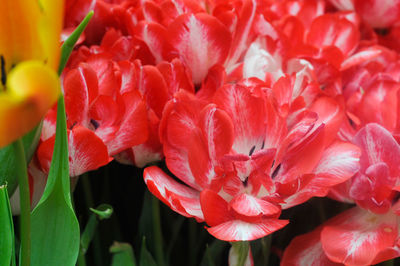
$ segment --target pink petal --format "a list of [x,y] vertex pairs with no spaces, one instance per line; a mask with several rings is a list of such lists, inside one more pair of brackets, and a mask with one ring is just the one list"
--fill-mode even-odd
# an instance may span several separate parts
[[325,126],[324,132],[325,136],[325,145],[329,145],[336,136],[339,129],[342,124],[345,117],[344,108],[339,102],[332,98],[328,97],[320,97],[313,103],[310,109],[318,114],[318,119],[316,125],[322,124],[322,122]]
[[118,121],[123,114],[122,109],[110,96],[100,95],[96,99],[92,104],[90,112],[91,118],[90,122],[91,122],[90,126],[94,128],[96,135],[102,139],[104,143],[108,143],[110,141],[115,137],[115,133],[118,129]]
[[325,226],[321,233],[321,240],[323,248],[327,256],[333,261],[350,265],[370,265],[378,254],[382,251],[395,246],[398,235],[398,226],[399,218],[394,214],[390,212],[384,215],[380,215],[374,214],[366,210],[359,208],[353,208],[343,213],[329,221],[329,225]]
[[393,259],[398,258],[400,255],[400,249],[398,245],[395,246],[391,247],[390,247],[383,250],[378,253],[374,260],[371,264],[375,265],[376,264]]
[[364,172],[371,165],[381,162],[383,162],[387,164],[390,170],[390,176],[399,176],[400,172],[399,166],[400,164],[400,146],[389,132],[384,128],[377,124],[372,123],[367,125],[360,130],[354,138],[353,142],[361,148],[362,154],[360,159],[360,163],[362,172]]
[[365,21],[371,26],[375,28],[382,28],[389,27],[394,23],[399,21],[400,11],[400,1],[396,0],[371,0],[367,1],[361,0],[354,0],[357,13],[359,13],[364,21]]
[[362,102],[356,106],[354,113],[361,118],[364,123],[374,122],[381,125],[391,132],[394,130],[398,121],[398,117],[396,111],[398,107],[398,91],[400,91],[400,84],[394,80],[386,78],[376,78],[371,80],[367,86],[364,86],[365,92],[362,97]]
[[319,48],[332,45],[337,47],[341,50],[344,55],[348,55],[355,49],[359,42],[360,34],[355,25],[346,19],[340,18],[330,14],[326,14],[317,18],[313,21],[311,25],[310,30],[307,36],[307,42]]
[[157,64],[164,60],[170,60],[173,58],[173,54],[177,53],[171,45],[167,42],[168,37],[168,33],[165,27],[159,24],[153,23],[140,23],[138,27],[136,28],[134,33],[138,36],[146,43],[155,59],[155,63]]
[[173,98],[173,95],[181,89],[194,93],[194,87],[190,75],[187,68],[183,65],[181,61],[177,59],[173,59],[171,63],[166,62],[162,62],[156,66],[163,76],[166,83],[169,89],[168,90],[169,97]]
[[189,164],[188,154],[188,150],[184,150],[178,149],[171,147],[167,144],[164,144],[164,153],[167,167],[172,173],[178,177],[181,181],[190,186],[198,190],[203,190],[202,186],[197,183],[195,178],[192,172],[192,170]]
[[[282,127],[281,132],[277,131],[274,135],[279,135],[273,143],[278,150],[276,158],[276,166],[280,163],[283,157],[287,154],[288,150],[292,147],[298,147],[299,143],[303,142],[307,135],[308,134],[312,133],[314,125],[317,120],[317,114],[312,112],[300,112],[291,122],[287,121],[291,124],[293,123],[288,133],[287,131],[285,123],[283,119],[276,121],[274,125],[277,128]],[[279,117],[276,113],[275,117]]]
[[132,151],[134,159],[133,158],[134,163],[137,167],[141,168],[150,163],[154,162],[159,161],[164,157],[162,149],[162,145],[160,142],[158,131],[159,129],[159,120],[154,113],[153,116],[150,111],[148,118],[149,132],[149,137],[145,143],[137,145],[132,147]]
[[114,68],[113,61],[110,60],[109,55],[105,54],[94,54],[86,61],[90,66],[96,73],[98,81],[98,88],[99,94],[104,95],[111,96],[113,97],[117,93],[116,86],[119,86]]
[[191,172],[192,172],[195,179],[196,184],[203,188],[209,188],[211,184],[217,177],[217,175],[214,168],[217,162],[210,157],[207,147],[206,141],[198,129],[192,133],[192,138],[190,141],[190,145],[187,156]]
[[285,199],[286,204],[282,204],[284,209],[300,204],[313,197],[321,197],[326,196],[330,188],[345,181],[350,179],[359,169],[359,161],[360,151],[355,145],[343,142],[335,142],[324,151],[321,158],[313,172],[315,176],[309,180],[306,184],[293,193],[289,198]]
[[65,76],[63,86],[64,84],[65,100],[66,112],[68,116],[68,125],[70,126],[78,123],[84,126],[88,126],[90,121],[89,112],[89,106],[90,104],[98,94],[98,82],[96,74],[89,66],[85,64],[81,64],[81,66],[68,72]]
[[316,178],[312,180],[313,184],[317,184],[323,187],[330,187],[336,185],[345,181],[352,177],[359,169],[359,157],[362,155],[358,147],[354,145],[349,143],[336,141],[332,144],[324,151],[320,160],[313,172],[316,176]]
[[265,137],[265,129],[266,127],[264,102],[262,98],[251,94],[248,88],[238,85],[226,85],[219,89],[218,89],[214,97],[214,101],[220,109],[226,111],[232,120],[234,127],[234,132],[235,138],[232,149],[239,153],[248,155],[253,148],[253,151],[258,151],[263,145],[263,141]]
[[203,136],[207,143],[208,151],[209,155],[212,160],[216,160],[226,154],[230,152],[234,139],[234,127],[232,122],[230,118],[227,113],[217,108],[213,105],[208,105],[201,111],[200,115],[199,126],[202,132]]
[[253,0],[244,1],[240,16],[233,36],[231,49],[230,50],[229,58],[225,65],[228,67],[228,71],[229,73],[229,68],[235,64],[243,53],[248,47],[249,43],[252,39],[252,32],[251,32],[256,13],[257,7],[257,1]]
[[199,99],[203,99],[207,101],[211,101],[214,95],[217,90],[218,89],[223,86],[226,80],[226,76],[225,69],[222,65],[218,64],[217,64],[210,68],[208,73],[206,77],[203,81],[200,90],[197,91],[196,95]]
[[143,176],[144,176],[144,180],[149,189],[153,194],[167,205],[173,210],[184,216],[189,217],[195,217],[199,221],[203,221],[204,219],[200,204],[200,196],[199,192],[187,186],[181,184],[177,182],[172,178],[166,174],[159,168],[155,166],[145,168]]
[[149,65],[145,65],[140,68],[139,75],[140,77],[137,83],[138,89],[144,97],[146,101],[148,106],[154,110],[158,117],[161,117],[165,105],[168,100],[168,88],[166,83],[163,77],[158,69],[154,66]]
[[[236,171],[236,173],[240,180],[243,182],[252,175],[258,175],[258,173],[262,173],[261,175],[268,172],[271,168],[273,164],[274,156],[275,158],[276,149],[263,149],[253,153],[251,156],[243,154],[229,155],[225,155],[223,159],[232,163]],[[264,177],[258,176],[259,178],[264,180]]]
[[350,204],[354,203],[354,199],[349,195],[349,191],[352,185],[352,179],[349,179],[349,180],[345,182],[335,186],[329,190],[328,197],[333,199],[339,201],[346,203],[350,203]]
[[272,50],[274,49],[270,39],[266,38],[260,38],[260,37],[251,44],[246,53],[244,58],[243,73],[243,78],[256,77],[264,81],[271,80],[274,82],[284,75],[282,68],[283,55],[278,52]]
[[179,51],[181,60],[186,64],[191,71],[193,82],[196,84],[200,84],[207,74],[208,70],[215,64],[224,62],[228,54],[231,43],[231,35],[225,26],[215,18],[207,14],[201,13],[199,14],[184,14],[175,19],[175,21],[169,25],[168,30],[169,41],[175,49]]
[[[77,176],[89,171],[96,169],[107,164],[111,159],[108,155],[107,148],[101,139],[95,135],[95,133],[81,126],[77,126],[68,132],[69,158],[69,172],[70,176]],[[38,158],[43,169],[47,172],[49,171],[55,141],[55,137],[52,137],[42,143],[38,149]]]
[[44,141],[50,138],[54,135],[55,135],[56,129],[57,112],[54,108],[56,105],[54,107],[48,111],[43,121],[43,125],[41,135],[40,141]]
[[118,62],[119,71],[121,72],[121,83],[120,94],[122,94],[126,92],[134,90],[136,87],[138,73],[136,71],[135,64],[130,61],[122,61]]
[[251,195],[245,194],[247,193],[242,193],[230,201],[229,206],[240,215],[249,216],[253,217],[262,215],[271,216],[279,213],[281,208],[274,204],[262,199],[260,199]]
[[91,131],[85,128],[77,126],[70,131],[68,139],[69,143],[70,172],[70,176],[77,176],[82,174],[88,171],[97,169],[101,166],[105,165],[112,160],[108,155],[107,149],[103,142]]
[[161,141],[170,143],[173,146],[181,149],[189,146],[192,131],[197,127],[197,122],[199,115],[199,110],[203,110],[205,104],[197,99],[194,95],[190,94],[185,91],[178,92],[173,101],[171,101],[166,105],[165,110],[160,123]]
[[342,62],[341,67],[341,71],[343,71],[353,66],[363,63],[367,61],[375,58],[381,54],[382,50],[377,48],[378,47],[372,47],[365,49],[354,54]]
[[340,10],[354,10],[354,0],[329,0],[334,6]]
[[327,266],[336,266],[343,265],[330,261],[322,248],[322,244],[320,240],[320,234],[323,227],[319,227],[311,232],[303,235],[298,236],[293,239],[285,250],[281,262],[281,266],[318,266],[322,265]]
[[[317,166],[318,162],[321,157],[323,152],[324,136],[323,125],[322,125],[315,129],[310,132],[297,143],[290,146],[280,163],[280,167],[279,171],[276,175],[275,180],[284,183],[290,182],[304,174],[311,173],[313,169]],[[276,169],[274,167],[274,172]]]
[[268,219],[263,219],[257,223],[250,223],[239,220],[232,220],[219,225],[208,228],[207,229],[209,233],[218,239],[225,241],[248,241],[255,240],[270,234],[282,228],[288,224],[288,220]]
[[163,116],[160,123],[160,139],[163,144],[166,163],[170,171],[183,181],[185,183],[196,189],[201,190],[201,186],[197,184],[189,165],[188,155],[193,133],[194,130],[198,129],[196,124],[199,116],[199,111],[204,107],[204,103],[196,99],[193,95],[183,91],[177,93],[173,101],[168,102],[165,108]]
[[142,10],[145,21],[155,22],[156,23],[162,24],[162,12],[161,7],[154,2],[152,1],[147,1],[142,4]]
[[205,189],[200,194],[200,198],[201,208],[204,215],[205,222],[210,226],[215,226],[220,224],[234,219],[233,215],[229,211],[228,203],[220,196],[215,192],[211,190]]
[[147,117],[146,106],[144,102],[138,92],[134,91],[126,93],[122,96],[125,106],[125,113],[122,118],[121,124],[119,124],[117,129],[114,134],[114,138],[107,142],[107,145],[110,155],[113,155],[133,146],[143,143],[147,140],[148,136],[148,130]]

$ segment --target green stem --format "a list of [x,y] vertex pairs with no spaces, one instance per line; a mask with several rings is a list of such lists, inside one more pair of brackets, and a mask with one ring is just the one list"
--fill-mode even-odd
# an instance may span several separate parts
[[21,140],[16,140],[13,144],[14,153],[18,164],[17,169],[17,177],[19,185],[20,199],[20,234],[21,242],[20,265],[23,266],[30,266],[31,242],[31,224],[30,209],[31,209],[29,185],[28,180],[26,162],[24,150],[23,145]]
[[91,189],[91,186],[88,173],[84,173],[80,178],[80,180],[81,180],[84,192],[84,196],[86,204],[87,209],[95,207],[94,206],[93,197]]
[[80,252],[79,253],[77,262],[77,266],[86,266],[86,264],[85,255]]
[[249,250],[250,246],[248,241],[240,241],[236,242],[232,242],[232,247],[238,255],[237,264],[234,266],[244,266],[246,262],[249,252]]
[[[88,173],[84,173],[80,178],[83,188],[84,192],[84,196],[87,209],[95,207],[94,204],[93,195],[91,187],[91,184]],[[100,240],[98,234],[94,234],[92,238],[92,245],[94,253],[94,258],[96,265],[100,265],[99,266],[103,265],[103,261],[101,247]],[[89,217],[89,222],[92,217]]]
[[86,226],[84,231],[81,236],[80,247],[78,258],[78,266],[86,266],[85,254],[86,254],[88,248],[90,243],[93,238],[96,229],[98,224],[98,221],[95,214],[91,214],[91,215]]
[[270,251],[272,239],[272,234],[261,239],[261,243],[262,249],[264,260],[264,265],[268,265],[270,255]]
[[157,264],[159,266],[164,266],[163,241],[161,227],[160,213],[160,209],[159,200],[155,197],[153,195],[152,200],[152,205],[153,223],[154,241],[155,245],[155,249]]

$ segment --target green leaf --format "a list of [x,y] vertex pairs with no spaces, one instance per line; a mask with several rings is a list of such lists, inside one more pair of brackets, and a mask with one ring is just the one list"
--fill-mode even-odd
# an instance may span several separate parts
[[154,242],[153,239],[154,232],[153,231],[153,226],[152,199],[153,195],[148,191],[146,190],[144,194],[143,200],[142,209],[139,220],[138,237],[140,238],[137,240],[137,244],[139,247],[144,236],[150,242]]
[[125,243],[114,242],[112,246],[110,248],[110,252],[114,254],[112,259],[112,263],[111,266],[136,266],[136,262],[134,254],[132,248],[129,244]]
[[180,216],[181,215],[177,216],[175,214],[176,219],[172,223],[173,225],[171,229],[171,236],[169,237],[169,241],[167,251],[167,261],[169,261],[170,256],[171,258],[172,251],[175,245],[180,233],[181,233],[182,226],[184,222],[186,219],[186,217]]
[[102,204],[98,206],[97,209],[91,208],[90,209],[91,211],[97,215],[98,219],[100,219],[101,220],[110,218],[113,212],[113,209],[111,205],[106,204]]
[[232,242],[232,247],[234,254],[237,254],[237,262],[235,266],[244,266],[249,253],[249,242],[247,241],[239,241],[237,242]]
[[107,219],[112,215],[113,211],[113,207],[107,204],[100,204],[97,209],[90,208],[90,209],[93,213],[90,217],[86,226],[85,227],[84,231],[82,234],[80,244],[80,256],[84,256],[88,248],[90,243],[92,240],[98,225],[98,219],[100,220]]
[[32,223],[32,245],[31,266],[54,265],[58,265],[62,262],[64,266],[75,265],[79,250],[79,225],[72,207],[70,191],[68,148],[65,113],[64,102],[62,95],[58,102],[57,127],[55,144],[53,156],[45,190],[38,204],[33,211],[31,219]]
[[[19,163],[13,149],[12,144],[9,145],[0,149],[0,184],[5,184],[7,181],[7,185],[9,196],[13,194],[18,184],[17,179],[17,175]],[[25,158],[27,163],[29,163],[36,149],[41,133],[42,123],[41,123],[22,138],[22,141],[25,153]]]
[[157,265],[149,251],[148,251],[146,247],[146,243],[145,238],[143,238],[142,243],[140,258],[140,266],[157,266]]
[[[64,99],[61,95],[58,101],[56,135],[53,156],[46,186],[43,194],[38,204],[32,212],[31,222],[32,236],[32,244],[31,265],[34,266],[58,265],[69,266],[75,265],[79,252],[79,225],[72,206],[70,188],[68,145]],[[72,34],[63,44],[59,69],[59,75],[64,68],[71,52],[76,42],[88,23],[93,14],[91,10],[84,20]]]
[[256,241],[251,241],[251,250],[253,258],[253,261],[261,264],[262,265],[269,265],[270,249],[271,244],[272,240],[272,234],[270,234],[260,239],[254,240]]
[[12,217],[8,195],[7,188],[5,184],[0,187],[0,246],[0,265],[6,265],[4,266],[11,265],[15,265],[14,238],[13,222]]
[[216,239],[215,239],[211,245],[207,245],[202,260],[200,264],[202,266],[208,266],[221,265],[218,260],[220,259],[222,254],[227,247],[228,243],[227,242]]
[[60,59],[60,63],[58,71],[59,76],[62,72],[65,67],[65,66],[74,47],[79,38],[85,29],[87,25],[91,19],[94,13],[93,11],[90,11],[79,25],[64,43],[62,47],[62,51]]

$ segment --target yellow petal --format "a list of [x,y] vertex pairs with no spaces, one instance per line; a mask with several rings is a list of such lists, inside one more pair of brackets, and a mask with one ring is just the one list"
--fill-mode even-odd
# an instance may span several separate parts
[[63,26],[64,6],[64,1],[60,0],[40,0],[41,11],[41,18],[39,26],[39,34],[43,48],[46,53],[46,61],[49,66],[56,70],[57,70],[59,65],[60,47],[60,37]]
[[0,55],[4,56],[6,63],[6,72],[10,69],[12,65],[20,61],[32,59],[38,59],[42,57],[43,51],[40,44],[40,40],[38,34],[37,34],[40,16],[40,7],[37,1],[27,0],[29,1],[19,0],[0,0]]
[[60,92],[60,82],[56,72],[51,68],[39,61],[26,61],[19,64],[9,72],[7,79],[6,91],[0,93],[0,147],[3,147],[27,133],[37,125],[51,106],[55,103],[59,96]]
[[59,52],[60,48],[59,41],[62,28],[63,14],[63,1],[57,0],[0,0],[0,55],[4,56],[6,64],[6,72],[15,64],[21,61],[30,60],[39,60],[47,63],[54,69],[58,69]]

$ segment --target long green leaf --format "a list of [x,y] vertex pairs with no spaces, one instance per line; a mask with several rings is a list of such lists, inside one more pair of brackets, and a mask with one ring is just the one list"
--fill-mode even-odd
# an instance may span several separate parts
[[58,102],[57,127],[55,145],[53,157],[45,190],[38,204],[32,213],[32,245],[31,266],[58,265],[61,263],[66,266],[75,265],[79,250],[79,225],[74,213],[71,201],[68,156],[68,147],[66,125],[64,102],[62,95]]
[[[0,149],[0,184],[7,182],[7,189],[11,196],[13,194],[18,184],[17,179],[17,174],[19,166],[19,163],[13,149],[12,144]],[[40,136],[42,125],[41,123],[22,138],[23,148],[24,146],[25,156],[26,162],[29,163],[36,149]]]
[[[53,156],[46,186],[43,194],[38,204],[33,211],[31,219],[32,223],[32,245],[31,266],[61,265],[67,266],[76,264],[79,251],[79,225],[72,206],[70,188],[68,145],[64,97],[60,96],[58,103],[57,117],[56,136]],[[59,70],[59,75],[64,68],[73,47],[80,35],[83,31],[93,14],[92,10],[64,44],[62,48],[61,60]]]
[[246,262],[249,252],[249,247],[250,249],[249,242],[247,241],[240,241],[236,242],[232,242],[232,248],[231,253],[232,251],[234,255],[232,255],[236,258],[234,266],[244,266]]
[[140,258],[140,266],[157,266],[156,261],[155,263],[154,259],[151,254],[147,249],[146,246],[146,241],[144,237],[142,241],[142,242]]
[[74,47],[80,36],[83,32],[90,21],[94,13],[93,11],[90,11],[85,17],[83,20],[69,37],[64,43],[62,47],[62,51],[61,55],[59,69],[58,68],[58,73],[60,76],[62,72],[65,67],[71,53]]
[[80,248],[78,262],[79,265],[84,265],[86,264],[85,259],[84,257],[89,246],[89,245],[93,238],[99,222],[98,220],[102,220],[110,218],[113,212],[113,209],[111,205],[106,204],[102,204],[96,209],[91,208],[89,209],[93,212],[92,213],[90,217],[81,236],[80,244]]
[[15,265],[14,248],[14,237],[13,222],[11,213],[9,199],[8,197],[7,186],[3,184],[0,188],[0,265]]
[[228,243],[217,239],[215,239],[211,245],[206,245],[206,247],[200,266],[210,266],[219,265],[223,262],[219,261],[222,255],[222,254],[226,249],[228,245]]
[[125,243],[123,243],[115,242],[110,248],[110,252],[114,254],[112,260],[112,266],[136,266],[136,263],[134,254],[132,248],[129,244]]

